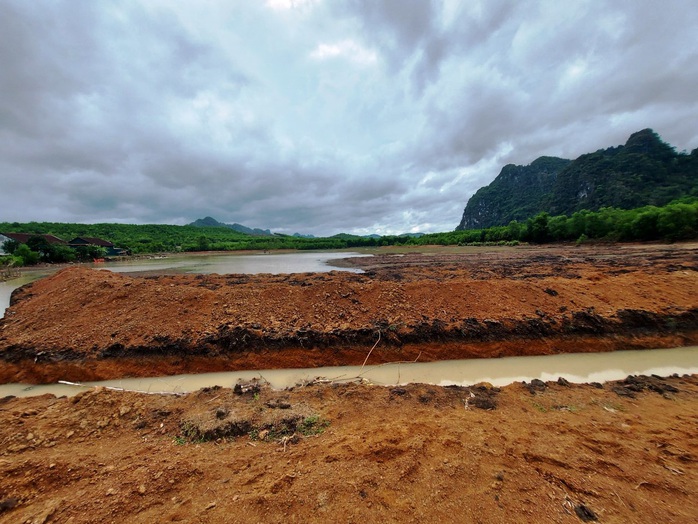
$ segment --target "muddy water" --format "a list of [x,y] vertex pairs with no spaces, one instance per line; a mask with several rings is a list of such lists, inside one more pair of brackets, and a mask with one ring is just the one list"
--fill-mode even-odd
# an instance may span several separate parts
[[184,273],[205,274],[235,274],[239,273],[252,274],[266,273],[277,274],[312,272],[326,272],[334,270],[340,270],[361,273],[362,269],[338,267],[332,265],[332,261],[338,259],[361,256],[372,256],[353,252],[313,252],[273,253],[250,255],[242,255],[233,253],[209,255],[173,255],[160,259],[156,259],[90,264],[97,269],[105,269],[116,272],[132,272],[174,270]]
[[[88,383],[87,387],[104,386],[149,392],[186,392],[213,386],[231,387],[241,380],[262,379],[267,381],[275,388],[285,388],[320,377],[339,382],[362,378],[374,384],[393,385],[419,382],[440,385],[470,385],[484,381],[500,387],[517,381],[529,381],[535,378],[548,381],[563,377],[572,383],[601,382],[622,379],[629,375],[647,375],[698,374],[698,346],[668,349],[620,351],[605,353],[584,353],[542,356],[442,361],[429,363],[404,363],[362,367],[356,366],[215,373],[149,378],[127,379]],[[74,395],[87,388],[60,384],[35,386],[19,384],[0,385],[0,398],[7,395],[28,396],[49,393],[57,395]]]
[[50,273],[33,273],[29,274],[26,274],[19,277],[4,282],[0,282],[0,318],[3,317],[6,309],[9,305],[12,292],[16,289],[41,277],[45,276]]

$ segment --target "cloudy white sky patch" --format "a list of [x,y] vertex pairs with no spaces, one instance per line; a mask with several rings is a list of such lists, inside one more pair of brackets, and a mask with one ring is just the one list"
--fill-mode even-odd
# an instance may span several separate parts
[[527,164],[542,155],[569,157],[624,142],[631,133],[650,126],[679,150],[698,148],[698,43],[698,12],[691,0],[521,1],[389,0],[148,1],[0,0],[0,221],[52,220],[85,222],[186,223],[205,216],[286,233],[391,233],[453,230],[467,200],[480,187],[492,181],[505,163]]
[[335,58],[344,58],[360,64],[371,64],[377,62],[377,57],[376,53],[363,47],[353,40],[345,40],[335,43],[320,43],[315,50],[313,50],[310,56],[315,59],[320,60]]

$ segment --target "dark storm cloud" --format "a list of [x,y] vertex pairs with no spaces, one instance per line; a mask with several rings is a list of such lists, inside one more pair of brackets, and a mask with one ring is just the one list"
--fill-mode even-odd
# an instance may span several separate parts
[[0,221],[41,220],[185,223],[204,216],[290,233],[439,231],[454,228],[469,195],[491,181],[506,162],[525,164],[544,154],[569,157],[624,142],[631,132],[650,126],[679,149],[698,147],[696,86],[698,73],[695,39],[698,15],[690,1],[553,2],[384,0],[228,2],[110,1],[0,1]]

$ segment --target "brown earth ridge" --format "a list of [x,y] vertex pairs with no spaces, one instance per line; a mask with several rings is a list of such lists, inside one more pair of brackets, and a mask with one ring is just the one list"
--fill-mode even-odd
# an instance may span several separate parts
[[371,257],[346,259],[344,263],[364,269],[364,273],[333,272],[283,275],[126,275],[77,267],[65,269],[16,291],[0,327],[0,382],[53,382],[60,379],[76,381],[210,371],[361,364],[373,346],[369,363],[546,354],[692,345],[698,343],[698,245],[680,244],[495,249],[456,253],[447,250],[422,253],[386,253]]

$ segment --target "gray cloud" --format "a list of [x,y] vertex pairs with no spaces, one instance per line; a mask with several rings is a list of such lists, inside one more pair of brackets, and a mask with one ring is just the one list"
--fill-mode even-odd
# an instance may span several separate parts
[[290,233],[441,231],[453,229],[470,194],[491,181],[506,162],[526,164],[543,154],[570,157],[623,142],[631,132],[650,126],[680,150],[698,147],[697,113],[698,52],[694,42],[698,15],[689,0],[652,1],[557,2],[377,0],[315,1],[288,3],[237,2],[98,1],[89,2],[0,0],[0,221],[38,220],[185,223],[209,214],[221,220]]

